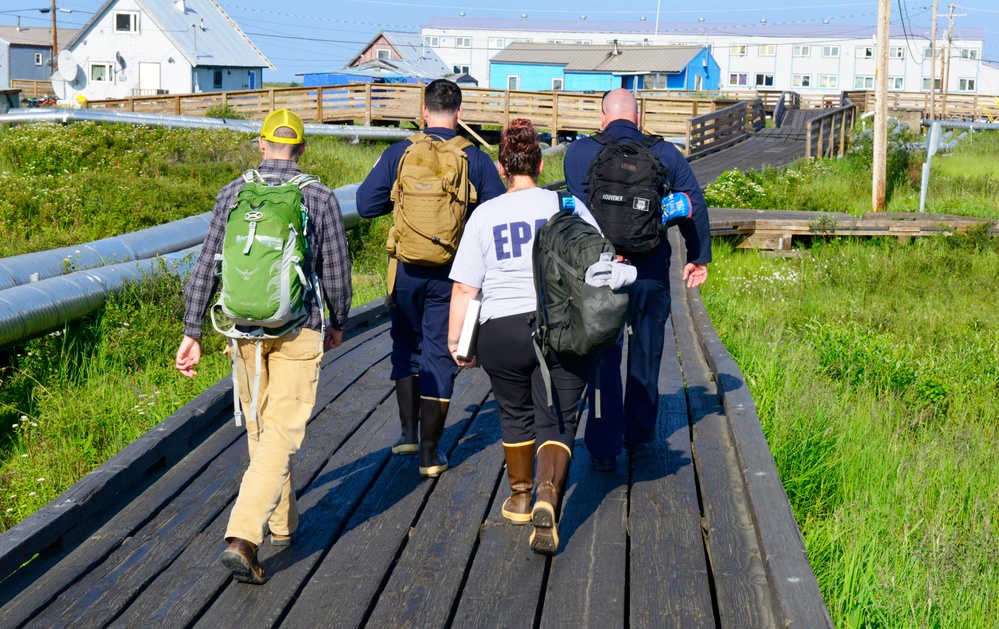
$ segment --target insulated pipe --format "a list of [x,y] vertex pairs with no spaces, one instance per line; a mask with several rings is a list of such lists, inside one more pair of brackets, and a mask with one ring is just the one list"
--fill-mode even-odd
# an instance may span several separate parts
[[[87,121],[105,123],[118,123],[173,128],[200,129],[223,129],[256,134],[260,132],[261,122],[257,121],[141,113],[104,110],[54,109],[12,110],[5,114],[0,114],[0,124],[52,122],[63,123]],[[343,125],[304,124],[306,135],[320,135],[370,140],[398,141],[413,135],[415,131],[392,127],[374,127]]]

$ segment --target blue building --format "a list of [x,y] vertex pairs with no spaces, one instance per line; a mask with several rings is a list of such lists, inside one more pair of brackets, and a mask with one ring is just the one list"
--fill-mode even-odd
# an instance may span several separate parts
[[501,89],[535,91],[563,90],[568,91],[604,91],[617,88],[640,90],[680,90],[711,91],[719,89],[720,67],[705,46],[651,46],[587,45],[515,42],[494,56],[490,62],[489,85],[491,89]]
[[[4,47],[0,54],[0,87],[8,87],[11,80],[49,81],[52,73],[52,46],[53,40],[51,28],[8,26],[0,26],[0,47]],[[77,32],[72,29],[58,29],[58,45],[68,42]]]
[[419,34],[389,31],[382,31],[361,49],[342,70],[302,74],[304,86],[339,85],[353,83],[427,83],[435,79],[455,75],[461,72],[461,68],[449,68],[425,42]]

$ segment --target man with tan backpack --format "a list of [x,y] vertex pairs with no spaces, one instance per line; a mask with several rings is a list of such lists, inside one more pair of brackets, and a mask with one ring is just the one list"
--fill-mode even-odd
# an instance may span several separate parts
[[503,194],[506,190],[491,158],[455,132],[461,113],[461,92],[456,83],[439,78],[425,88],[423,114],[427,126],[423,132],[388,148],[356,192],[357,211],[361,217],[372,218],[393,212],[394,223],[385,245],[390,257],[388,288],[393,343],[391,380],[395,381],[402,430],[399,442],[391,449],[394,454],[419,454],[419,474],[434,478],[447,469],[447,458],[437,450],[445,422],[457,367],[449,352],[447,335],[452,282],[449,278],[452,260],[469,213],[480,203]]

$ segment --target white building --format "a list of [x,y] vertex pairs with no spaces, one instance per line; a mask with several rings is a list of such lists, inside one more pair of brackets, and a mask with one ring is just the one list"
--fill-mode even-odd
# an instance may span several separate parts
[[58,75],[67,78],[57,89],[57,96],[71,100],[81,94],[89,100],[169,93],[176,94],[261,88],[263,68],[276,69],[214,0],[107,0],[65,47],[69,54],[60,53]]
[[[844,90],[873,89],[876,63],[875,26],[819,24],[759,24],[666,23],[609,21],[433,17],[422,24],[421,33],[427,43],[456,72],[467,72],[481,82],[490,77],[489,59],[512,42],[595,44],[648,45],[702,45],[708,47],[721,69],[722,90],[792,90],[803,93],[832,93]],[[893,26],[889,43],[889,90],[929,93],[932,75],[930,29]],[[984,28],[955,28],[949,49],[948,92],[961,94],[978,94],[982,83]],[[946,27],[938,24],[936,81],[939,85],[943,71],[943,57],[947,54]],[[499,90],[506,86],[498,84],[489,86]]]

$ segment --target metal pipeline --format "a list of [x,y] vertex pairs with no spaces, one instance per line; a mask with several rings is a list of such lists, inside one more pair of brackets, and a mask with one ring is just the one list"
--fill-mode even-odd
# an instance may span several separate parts
[[[33,123],[47,122],[64,124],[85,121],[105,123],[117,123],[172,128],[201,129],[220,129],[259,134],[261,122],[257,121],[141,113],[102,110],[54,109],[11,110],[5,114],[0,114],[0,124]],[[414,131],[391,127],[374,127],[343,125],[305,124],[306,135],[321,135],[364,140],[398,141],[413,135]]]
[[[76,246],[0,259],[0,347],[6,347],[54,330],[99,308],[108,295],[120,289],[127,280],[137,280],[157,268],[155,255],[167,262],[165,268],[175,273],[189,272],[192,264],[176,265],[188,254],[197,253],[207,231],[210,212],[117,237]],[[346,229],[354,229],[360,222],[356,204],[356,192],[359,184],[349,184],[335,189]],[[563,144],[543,151],[546,156],[564,151],[567,145]],[[78,270],[66,274],[67,264]],[[36,272],[39,281],[30,281]],[[121,264],[126,258],[134,261]]]

